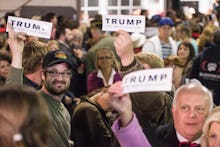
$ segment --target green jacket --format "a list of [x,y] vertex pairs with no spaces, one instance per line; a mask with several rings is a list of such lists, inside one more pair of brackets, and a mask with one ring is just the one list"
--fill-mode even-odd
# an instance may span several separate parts
[[40,92],[41,94],[45,99],[49,107],[50,113],[51,118],[53,126],[53,130],[54,134],[53,133],[54,141],[57,147],[70,147],[70,145],[68,141],[69,140],[71,128],[70,127],[70,115],[69,113],[63,104],[59,101],[53,98],[45,93],[41,91]]

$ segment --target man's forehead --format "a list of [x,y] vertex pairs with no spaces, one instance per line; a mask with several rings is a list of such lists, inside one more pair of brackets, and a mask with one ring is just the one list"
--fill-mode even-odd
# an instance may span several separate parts
[[59,63],[57,63],[52,65],[47,68],[47,69],[58,68],[62,67],[63,65],[64,69],[66,66],[66,69],[69,69],[69,67],[67,63],[63,62]]
[[206,106],[208,102],[208,98],[205,97],[198,94],[197,95],[193,94],[194,95],[187,94],[183,94],[185,95],[180,95],[177,99],[177,103],[181,104],[182,105],[192,105],[196,106],[198,105],[202,106]]

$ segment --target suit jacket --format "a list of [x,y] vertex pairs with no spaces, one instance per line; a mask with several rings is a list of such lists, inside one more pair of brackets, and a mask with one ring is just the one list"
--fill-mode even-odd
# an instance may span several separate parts
[[160,147],[178,147],[179,142],[177,138],[175,129],[173,123],[172,124],[168,124],[158,127],[156,131],[157,145],[155,146]]

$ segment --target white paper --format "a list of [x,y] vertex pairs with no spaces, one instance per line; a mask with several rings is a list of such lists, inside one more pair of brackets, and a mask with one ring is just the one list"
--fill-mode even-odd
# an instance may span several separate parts
[[129,32],[137,32],[144,33],[145,31],[145,16],[126,15],[104,15],[102,18],[102,30],[105,31],[114,31],[123,30]]
[[[50,39],[51,35],[52,27],[52,23],[48,22],[35,20],[31,19],[22,18],[18,17],[10,16],[8,18],[8,23],[10,23],[11,24],[14,31],[17,32],[23,32],[30,36],[34,36],[44,38]],[[8,28],[6,30],[8,33]]]
[[159,68],[157,69],[151,69],[141,70],[130,73],[123,77],[122,84],[123,88],[123,92],[126,93],[140,92],[149,91],[170,91],[172,88],[172,80],[173,68]]

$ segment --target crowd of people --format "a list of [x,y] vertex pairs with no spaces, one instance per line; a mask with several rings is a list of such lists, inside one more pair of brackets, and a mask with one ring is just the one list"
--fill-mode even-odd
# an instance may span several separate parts
[[[220,85],[220,30],[216,22],[209,17],[198,12],[191,18],[178,18],[179,15],[170,15],[172,11],[163,15],[155,15],[150,19],[146,18],[146,32],[152,27],[153,32],[137,33],[129,33],[123,30],[119,30],[115,32],[107,32],[102,30],[102,16],[97,14],[89,25],[81,24],[63,16],[57,16],[52,12],[48,13],[41,17],[41,20],[51,22],[53,25],[50,40],[27,35],[22,32],[15,32],[10,24],[4,24],[8,29],[7,35],[3,28],[0,33],[0,135],[0,146],[21,147],[27,147],[31,146],[42,147],[149,147],[193,147],[215,147],[220,146],[220,94],[218,89]],[[133,71],[172,67],[173,71],[172,91],[149,91],[129,93],[123,93],[122,78]]]

